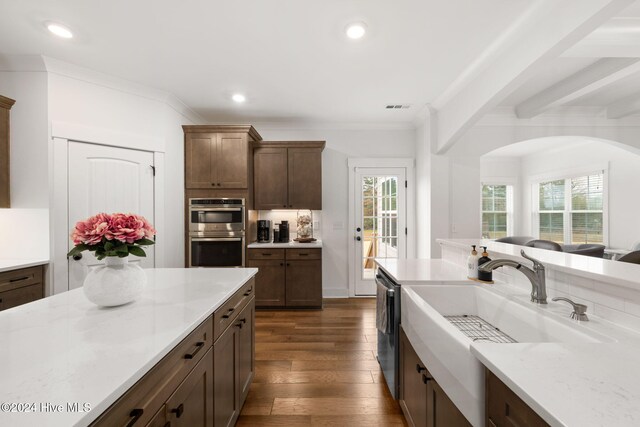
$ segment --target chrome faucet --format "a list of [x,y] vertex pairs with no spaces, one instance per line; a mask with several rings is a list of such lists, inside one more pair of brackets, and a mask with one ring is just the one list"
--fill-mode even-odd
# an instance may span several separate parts
[[526,259],[533,262],[533,269],[530,268],[516,261],[505,259],[495,259],[479,266],[479,269],[485,272],[490,272],[502,266],[510,266],[522,272],[529,280],[532,286],[531,297],[531,301],[540,304],[547,304],[545,269],[544,265],[539,261],[529,256],[521,249],[521,256]]

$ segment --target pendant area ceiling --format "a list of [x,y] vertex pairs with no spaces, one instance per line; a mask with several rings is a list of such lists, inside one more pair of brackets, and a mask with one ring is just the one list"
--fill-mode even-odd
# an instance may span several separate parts
[[[141,0],[135,1],[113,0],[34,0],[28,1],[0,0],[0,54],[41,54],[172,93],[208,121],[354,122],[410,122],[425,104],[433,101],[515,20],[532,4],[534,0],[370,0],[348,1],[265,0],[210,1]],[[69,27],[75,33],[72,40],[59,39],[46,32],[45,21],[56,21]],[[348,24],[357,21],[366,23],[368,33],[358,41],[347,39],[343,31]],[[246,94],[247,102],[234,104],[230,97],[237,92]],[[404,109],[385,109],[388,104],[412,105]]]

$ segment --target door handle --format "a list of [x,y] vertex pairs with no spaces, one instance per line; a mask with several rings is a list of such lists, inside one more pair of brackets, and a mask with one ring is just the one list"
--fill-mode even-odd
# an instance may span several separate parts
[[83,255],[80,253],[81,254],[77,254],[73,255],[72,259],[76,261],[78,261],[82,259]]
[[361,228],[359,227],[357,227],[356,230],[357,232],[361,232]]
[[356,241],[361,241],[361,237],[359,236],[357,236],[356,239]]

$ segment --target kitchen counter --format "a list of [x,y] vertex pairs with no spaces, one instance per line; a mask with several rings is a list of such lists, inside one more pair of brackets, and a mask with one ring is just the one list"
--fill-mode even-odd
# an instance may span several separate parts
[[41,265],[48,264],[50,261],[47,259],[0,259],[0,273],[3,272],[9,271]]
[[[86,299],[81,289],[72,290],[8,310],[0,312],[0,379],[0,403],[35,404],[33,413],[0,412],[0,425],[23,426],[85,426],[92,422],[244,284],[258,272],[255,268],[238,269],[147,269],[148,284],[139,300],[124,306],[111,308],[99,308]],[[67,403],[91,404],[90,412],[67,412]],[[59,413],[44,412],[47,404],[63,406]]]
[[[640,333],[617,325],[589,313],[590,321],[576,325],[606,338],[607,342],[595,343],[563,343],[555,342],[500,344],[476,342],[470,344],[472,354],[510,388],[548,423],[553,427],[592,426],[614,426],[619,427],[640,425]],[[410,285],[446,284],[466,280],[463,267],[441,260],[408,259],[404,260],[376,259],[376,263],[400,283]],[[468,280],[469,286],[483,286],[505,295],[527,301],[528,292],[514,286],[498,282],[494,285],[479,284]],[[569,319],[571,308],[565,304],[551,302],[545,306],[533,306],[546,315],[574,324]],[[504,244],[495,244],[494,253],[519,254],[519,247],[503,249]],[[466,240],[452,241],[447,239],[446,243],[467,247],[470,242]],[[560,254],[561,259],[570,254]]]
[[[416,282],[469,281],[466,276],[463,269],[451,263],[438,259],[375,259],[376,264],[383,270],[398,282],[402,284],[420,284]],[[432,283],[436,285],[441,283]]]
[[299,248],[302,249],[317,249],[322,248],[322,241],[318,240],[317,241],[308,243],[303,243],[292,241],[285,243],[260,243],[256,242],[250,243],[247,247],[251,249],[258,248],[272,248],[295,249]]

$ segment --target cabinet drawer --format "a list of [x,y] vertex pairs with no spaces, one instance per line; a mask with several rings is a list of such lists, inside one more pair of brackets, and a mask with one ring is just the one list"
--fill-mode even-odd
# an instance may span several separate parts
[[210,317],[182,341],[94,422],[91,426],[102,426],[127,425],[144,426],[152,420],[158,411],[188,374],[198,363],[212,346],[213,342],[213,332]]
[[547,423],[509,388],[489,370],[485,368],[486,396],[486,425],[499,427],[508,426],[535,427],[550,427]]
[[252,248],[248,250],[248,258],[251,260],[271,260],[269,259],[278,260],[283,260],[285,257],[285,249],[264,249]]
[[242,309],[249,301],[253,296],[255,292],[255,279],[253,278],[244,285],[230,298],[220,307],[214,312],[213,319],[214,343],[224,331],[234,320]]
[[0,310],[4,310],[24,304],[43,298],[43,287],[41,283],[25,286],[15,289],[3,292],[0,292]]
[[321,249],[286,249],[286,260],[292,260],[317,259],[321,259]]
[[0,273],[0,292],[19,288],[32,285],[37,283],[41,284],[43,279],[42,266],[26,268]]

